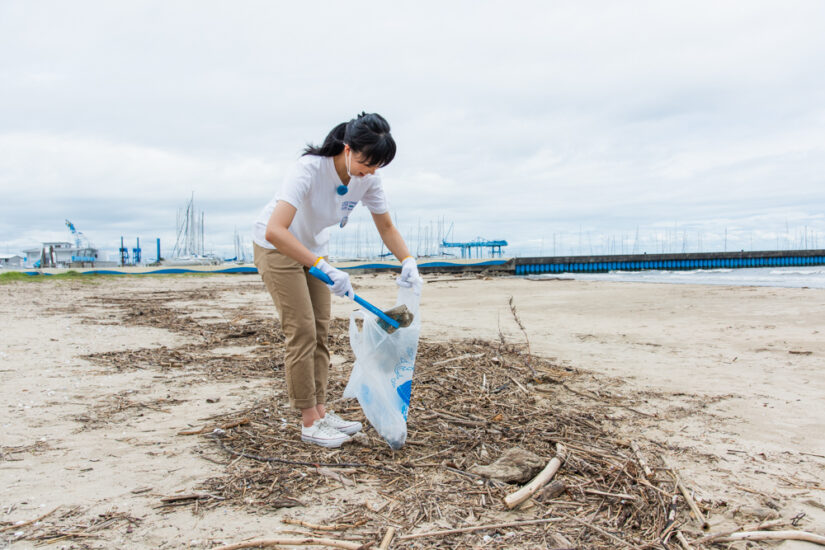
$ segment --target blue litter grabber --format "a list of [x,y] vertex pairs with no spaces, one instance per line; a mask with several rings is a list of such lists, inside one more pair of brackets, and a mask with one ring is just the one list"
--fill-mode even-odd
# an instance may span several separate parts
[[[377,316],[385,323],[394,329],[387,332],[392,332],[401,327],[401,324],[396,320],[386,314],[378,308],[357,295],[353,296],[354,301]],[[333,282],[328,275],[316,267],[310,267],[309,273],[330,286]],[[409,324],[408,322],[405,326]]]

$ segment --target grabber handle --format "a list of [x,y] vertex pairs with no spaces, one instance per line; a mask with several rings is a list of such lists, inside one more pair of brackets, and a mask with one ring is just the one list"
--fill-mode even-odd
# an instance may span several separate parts
[[[400,323],[394,319],[388,316],[381,310],[356,294],[355,294],[353,298],[355,302],[374,314],[386,323],[396,329],[400,328]],[[330,286],[333,282],[328,275],[316,267],[312,266],[309,270],[309,273]]]

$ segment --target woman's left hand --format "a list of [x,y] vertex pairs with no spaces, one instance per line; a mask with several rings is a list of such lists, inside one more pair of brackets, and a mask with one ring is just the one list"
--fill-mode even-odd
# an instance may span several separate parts
[[408,288],[415,286],[419,286],[423,284],[423,280],[420,276],[417,266],[416,260],[411,256],[409,256],[403,260],[401,267],[401,274],[397,279],[397,285]]

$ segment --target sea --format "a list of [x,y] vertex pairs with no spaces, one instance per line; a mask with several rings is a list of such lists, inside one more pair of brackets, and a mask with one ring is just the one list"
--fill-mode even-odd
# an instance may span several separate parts
[[682,284],[785,287],[792,288],[825,288],[825,266],[802,267],[783,267],[720,269],[677,271],[657,270],[631,271],[612,271],[604,273],[571,273],[530,275],[526,278],[537,280],[546,279],[565,279],[595,281]]

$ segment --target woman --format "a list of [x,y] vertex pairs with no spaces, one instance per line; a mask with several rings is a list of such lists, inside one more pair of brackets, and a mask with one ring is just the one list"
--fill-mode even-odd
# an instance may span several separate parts
[[[326,343],[330,318],[331,293],[352,299],[354,291],[348,274],[331,266],[327,261],[330,226],[344,227],[353,208],[361,201],[370,211],[376,227],[385,245],[403,263],[398,285],[408,287],[421,282],[416,263],[399,232],[392,223],[380,178],[375,172],[393,160],[397,148],[387,122],[380,114],[363,114],[332,129],[320,147],[310,145],[286,178],[281,189],[263,210],[254,227],[254,262],[277,308],[286,339],[285,372],[290,404],[302,411],[302,440],[326,447],[338,447],[362,428],[359,422],[348,421],[325,409],[329,364],[329,353]],[[329,276],[333,283],[329,286],[307,273],[313,265]]]

